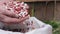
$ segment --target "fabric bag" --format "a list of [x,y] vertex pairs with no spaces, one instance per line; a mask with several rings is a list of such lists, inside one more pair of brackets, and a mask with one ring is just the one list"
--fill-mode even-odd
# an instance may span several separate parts
[[30,20],[34,21],[35,27],[35,29],[31,30],[31,29],[27,32],[23,33],[19,32],[15,32],[9,31],[0,30],[1,31],[0,34],[52,34],[52,26],[51,26],[48,24],[46,24],[34,17],[30,17]]

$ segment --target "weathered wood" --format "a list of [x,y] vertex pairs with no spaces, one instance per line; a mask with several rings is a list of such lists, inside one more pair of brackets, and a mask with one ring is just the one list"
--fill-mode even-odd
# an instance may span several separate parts
[[[19,1],[28,2],[32,2],[43,1],[54,1],[56,0],[17,0]],[[60,1],[60,0],[57,0],[55,1]]]
[[60,2],[57,2],[56,5],[56,11],[54,11],[54,17],[56,21],[60,21]]
[[33,7],[34,5],[34,12],[35,10],[34,14],[35,12],[35,17],[39,19],[40,20],[44,20],[42,21],[47,20],[53,20],[54,14],[54,2],[49,2],[47,6],[46,3],[47,2],[36,2],[34,3],[32,2],[27,4],[30,6],[30,12],[29,12],[31,15],[31,10]]

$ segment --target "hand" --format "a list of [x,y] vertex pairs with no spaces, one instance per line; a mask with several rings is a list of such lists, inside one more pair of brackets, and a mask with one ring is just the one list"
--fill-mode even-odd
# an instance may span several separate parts
[[8,24],[13,23],[21,23],[19,22],[23,21],[29,17],[29,15],[24,18],[18,19],[19,16],[17,15],[13,12],[11,12],[7,10],[2,10],[5,8],[0,8],[0,21],[6,24],[10,23]]
[[[5,9],[3,5],[3,4],[5,0],[0,0],[0,22],[2,22],[6,24],[9,23],[9,24],[12,23],[21,23],[19,22],[23,21],[29,17],[29,15],[24,18],[18,19],[19,16],[13,12],[11,12]],[[8,2],[10,0],[6,1]]]

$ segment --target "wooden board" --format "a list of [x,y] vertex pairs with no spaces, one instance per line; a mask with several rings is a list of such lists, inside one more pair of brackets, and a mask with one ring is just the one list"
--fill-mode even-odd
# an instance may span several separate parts
[[[43,1],[54,1],[56,0],[17,0],[19,1],[28,2],[32,2]],[[57,0],[55,1],[60,1],[60,0]]]

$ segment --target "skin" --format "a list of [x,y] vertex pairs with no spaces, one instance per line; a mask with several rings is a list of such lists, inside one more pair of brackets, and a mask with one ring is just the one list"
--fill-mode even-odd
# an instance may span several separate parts
[[25,20],[29,18],[29,15],[24,18],[22,18],[18,19],[19,16],[17,15],[13,12],[11,12],[7,10],[6,11],[4,7],[3,9],[3,4],[1,4],[5,2],[8,3],[10,1],[14,1],[12,0],[0,0],[0,22],[2,22],[6,24],[16,23],[20,23]]

